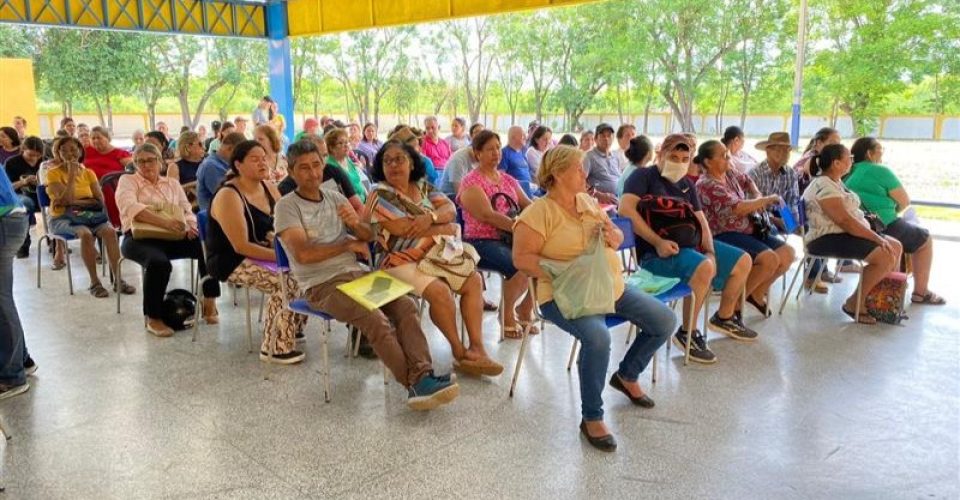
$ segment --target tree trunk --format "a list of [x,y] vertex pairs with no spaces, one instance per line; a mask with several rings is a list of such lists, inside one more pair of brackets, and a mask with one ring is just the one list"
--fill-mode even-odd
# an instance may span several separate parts
[[741,106],[740,123],[741,130],[745,127],[745,123],[746,119],[750,94],[749,90],[745,89],[744,90]]
[[649,117],[652,104],[652,100],[653,96],[652,92],[648,93],[644,109],[643,128],[643,134],[646,135],[649,129]]
[[624,109],[623,102],[622,89],[621,84],[618,83],[616,89],[616,101],[619,123],[625,123],[624,116]]
[[[189,92],[187,88],[181,87],[177,95],[181,113],[181,119],[185,125],[189,124],[190,120],[189,97]],[[221,120],[226,120],[223,116]]]
[[105,101],[107,116],[107,127],[112,133],[113,129],[112,103],[109,93],[105,97]]
[[106,126],[104,118],[104,115],[101,103],[99,98],[94,98],[95,103],[98,115],[99,123],[102,126]]

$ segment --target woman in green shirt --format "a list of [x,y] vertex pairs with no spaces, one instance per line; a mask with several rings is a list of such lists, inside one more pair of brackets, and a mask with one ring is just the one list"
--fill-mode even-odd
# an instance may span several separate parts
[[326,161],[327,165],[338,167],[346,173],[356,193],[364,204],[367,196],[367,186],[364,185],[364,181],[369,182],[364,174],[361,170],[348,156],[350,150],[348,134],[346,130],[341,128],[335,128],[324,134],[324,140],[328,150],[329,154]]
[[852,171],[844,181],[845,185],[860,197],[863,207],[877,215],[886,227],[883,233],[896,239],[902,243],[904,252],[912,255],[915,283],[914,290],[911,297],[911,303],[941,305],[947,303],[944,299],[928,289],[928,285],[933,257],[933,242],[927,230],[903,219],[898,214],[909,206],[910,198],[900,181],[892,170],[881,164],[884,150],[878,140],[872,137],[864,137],[857,140],[851,148],[854,164]]

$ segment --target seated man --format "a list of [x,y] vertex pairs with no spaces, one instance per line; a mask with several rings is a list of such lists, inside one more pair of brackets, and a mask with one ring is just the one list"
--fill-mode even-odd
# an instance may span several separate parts
[[617,204],[616,188],[617,182],[625,166],[620,164],[620,157],[611,150],[613,140],[614,130],[612,126],[606,123],[602,123],[596,127],[595,136],[596,146],[586,154],[584,161],[584,168],[587,174],[587,185],[591,195],[602,204]]
[[[795,222],[798,217],[799,192],[796,174],[787,164],[792,146],[791,146],[789,134],[785,132],[776,132],[769,135],[768,140],[759,142],[756,147],[766,152],[766,159],[749,171],[748,175],[755,183],[762,196],[778,195],[789,208]],[[778,214],[771,214],[771,220],[781,232],[785,231],[784,225]]]
[[478,160],[472,147],[466,147],[458,150],[452,155],[447,163],[447,167],[442,174],[439,182],[441,191],[450,198],[455,199],[459,190],[459,186],[462,179],[478,165]]
[[421,329],[416,305],[408,296],[401,297],[372,312],[339,290],[337,286],[363,276],[366,272],[358,263],[357,255],[369,257],[368,243],[374,236],[371,227],[363,222],[344,196],[333,190],[321,188],[325,163],[315,145],[308,141],[300,141],[290,146],[288,153],[289,171],[298,185],[296,191],[282,197],[275,207],[275,228],[281,242],[290,255],[291,271],[311,307],[325,312],[338,320],[355,326],[369,339],[375,352],[400,384],[408,389],[408,407],[417,410],[429,410],[450,402],[458,396],[460,387],[447,376],[434,376],[427,339]]
[[[659,276],[678,278],[689,285],[696,295],[695,304],[689,297],[684,300],[683,324],[675,334],[674,342],[684,349],[688,332],[692,332],[691,360],[707,364],[717,361],[715,355],[707,346],[705,335],[695,328],[696,319],[708,294],[714,289],[722,291],[719,309],[710,319],[711,328],[739,340],[753,340],[758,334],[743,325],[738,310],[741,294],[752,265],[750,257],[743,251],[713,239],[694,186],[686,176],[693,149],[691,140],[683,134],[673,134],[665,138],[657,155],[655,168],[641,168],[634,171],[626,181],[619,207],[619,214],[630,218],[637,237],[637,252],[645,269]],[[646,223],[638,210],[638,203],[644,195],[679,198],[691,204],[702,231],[699,247],[680,247],[676,242],[664,238]],[[689,321],[692,306],[694,322]]]

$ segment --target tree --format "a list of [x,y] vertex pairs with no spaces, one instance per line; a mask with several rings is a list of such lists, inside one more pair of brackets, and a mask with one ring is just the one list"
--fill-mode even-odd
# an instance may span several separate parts
[[73,103],[81,96],[80,85],[84,73],[90,70],[85,65],[85,54],[82,44],[84,34],[89,32],[74,30],[59,30],[52,29],[44,31],[42,47],[38,53],[37,68],[45,88],[49,90],[55,99],[61,103],[62,113],[66,116],[73,115]]
[[923,41],[931,36],[942,21],[937,11],[938,2],[934,0],[852,0],[841,5],[827,0],[811,1],[812,34],[826,42],[826,49],[815,54],[813,61],[815,67],[826,77],[825,81],[839,108],[851,118],[856,133],[861,136],[871,133],[877,125],[877,119],[889,97],[905,88],[905,78],[922,51]]
[[172,91],[171,85],[172,75],[175,69],[168,58],[164,56],[172,47],[172,38],[168,36],[143,34],[138,34],[133,41],[136,45],[137,56],[128,62],[136,67],[130,80],[144,104],[148,115],[148,124],[151,129],[155,128],[156,122],[156,110],[159,99]]
[[487,18],[476,18],[472,19],[445,22],[446,31],[456,40],[456,47],[459,57],[459,74],[466,98],[469,115],[472,122],[477,122],[485,106],[492,68],[495,58],[488,50],[492,45],[494,35],[491,21]]
[[526,76],[532,92],[533,110],[537,120],[542,120],[548,98],[557,80],[556,68],[558,63],[558,55],[556,51],[547,49],[560,39],[561,25],[554,13],[544,11],[530,14],[515,14],[496,18],[494,25],[498,41],[499,51],[503,59],[519,64]]
[[[250,66],[255,58],[249,57],[252,44],[261,44],[265,42],[222,38],[212,39],[201,39],[189,36],[178,36],[173,39],[173,49],[167,55],[178,70],[172,84],[179,103],[183,124],[192,129],[197,126],[208,102],[217,91],[227,85],[238,85],[246,74],[265,74],[264,67]],[[192,114],[190,96],[192,83],[196,80],[191,70],[195,61],[202,54],[206,55],[207,78],[200,97]]]

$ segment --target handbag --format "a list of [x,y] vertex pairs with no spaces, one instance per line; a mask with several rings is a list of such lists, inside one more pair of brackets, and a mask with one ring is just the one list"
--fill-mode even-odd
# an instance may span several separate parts
[[[131,226],[132,237],[136,240],[149,239],[155,239],[173,241],[180,240],[184,238],[183,232],[174,232],[167,228],[136,220],[134,220]],[[185,220],[183,212],[180,206],[169,203],[149,205],[146,209],[152,213],[167,220],[177,221],[185,224]]]
[[879,216],[875,213],[864,210],[864,218],[869,223],[870,229],[876,233],[881,234],[885,231],[886,225],[882,221]]
[[62,217],[68,219],[71,225],[81,225],[90,228],[94,228],[108,222],[108,217],[102,205],[98,203],[96,206],[77,206],[73,205],[66,207]]
[[[516,219],[520,212],[520,208],[516,201],[515,201],[505,193],[501,192],[493,193],[493,195],[490,200],[491,206],[494,210],[499,212],[497,209],[497,200],[503,200],[507,207],[507,212],[500,212],[511,219]],[[513,236],[513,232],[497,229],[500,241],[512,249]]]
[[[443,279],[449,283],[452,289],[456,291],[460,290],[465,282],[475,271],[478,258],[475,249],[469,244],[450,237],[443,237],[427,251],[425,255],[417,264],[417,269],[425,274]],[[457,245],[463,245],[458,250]],[[453,256],[448,255],[452,252]]]
[[764,210],[762,211],[754,212],[749,215],[748,218],[753,226],[753,236],[760,240],[764,240],[770,236],[773,232],[773,226],[768,212]]

